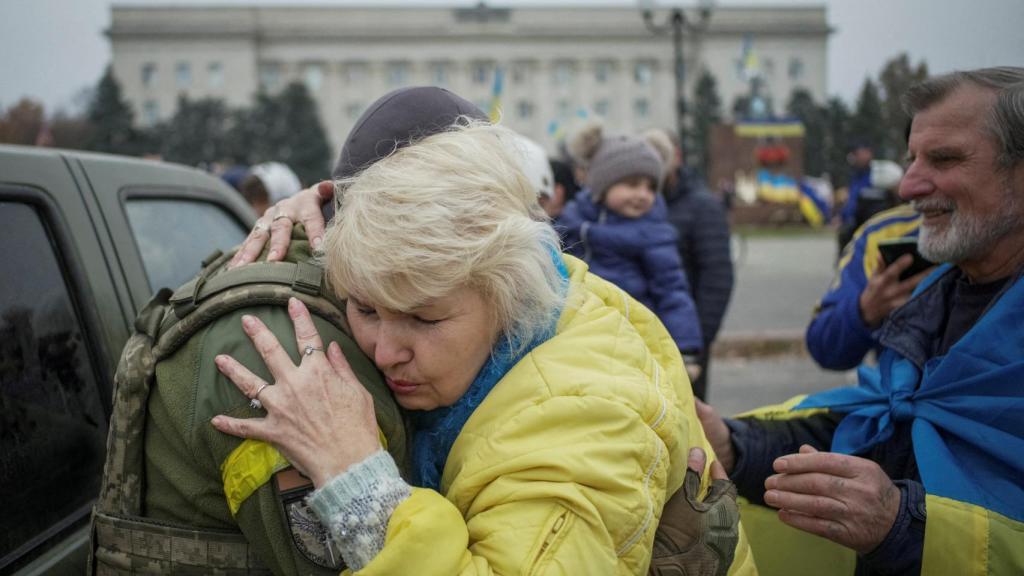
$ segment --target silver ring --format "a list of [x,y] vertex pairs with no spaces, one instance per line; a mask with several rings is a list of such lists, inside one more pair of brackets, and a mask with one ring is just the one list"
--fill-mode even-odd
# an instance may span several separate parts
[[269,225],[265,223],[261,220],[257,220],[253,228],[253,232],[265,232],[269,230]]
[[323,348],[319,347],[316,347],[312,345],[306,345],[303,351],[303,356],[309,356],[318,351],[323,353]]
[[259,387],[251,398],[250,403],[250,407],[257,410],[263,409],[263,406],[261,402],[258,397],[264,390],[269,384],[263,381]]
[[294,221],[291,216],[290,216],[286,214],[277,214],[279,215],[275,215],[271,222],[276,221],[279,219],[287,219],[290,221],[294,222]]

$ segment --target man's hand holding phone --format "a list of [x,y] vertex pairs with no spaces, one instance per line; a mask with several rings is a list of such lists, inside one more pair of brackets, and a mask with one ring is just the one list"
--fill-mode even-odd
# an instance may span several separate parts
[[[916,238],[910,250],[906,247],[912,243],[900,238],[901,242],[880,243],[876,271],[869,280],[859,299],[859,306],[862,320],[871,329],[877,329],[889,314],[908,300],[916,287],[931,271],[933,264],[922,258],[916,251]],[[894,250],[882,247],[887,245],[900,247]],[[888,261],[887,255],[895,260]]]

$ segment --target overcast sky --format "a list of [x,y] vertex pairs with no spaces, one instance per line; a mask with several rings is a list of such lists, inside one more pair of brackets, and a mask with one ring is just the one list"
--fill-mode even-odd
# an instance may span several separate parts
[[[1024,65],[1024,0],[809,0],[718,0],[717,5],[827,5],[829,23],[835,30],[829,41],[828,93],[852,101],[866,76],[876,76],[886,59],[906,51],[915,64],[924,58],[933,73],[992,65]],[[25,95],[44,102],[49,113],[60,108],[75,109],[75,95],[96,82],[110,58],[109,42],[103,33],[110,23],[110,0],[0,0],[0,108],[9,106]],[[454,0],[387,1],[311,0],[307,4],[362,4],[471,6],[477,2]],[[287,4],[283,1],[221,0],[213,2],[170,0],[132,0],[120,3],[139,5],[215,4]],[[636,2],[607,0],[556,0],[559,4],[586,5],[635,5]],[[488,1],[493,6],[537,5],[543,2],[518,0]],[[678,3],[661,1],[658,5],[695,5],[696,1]]]

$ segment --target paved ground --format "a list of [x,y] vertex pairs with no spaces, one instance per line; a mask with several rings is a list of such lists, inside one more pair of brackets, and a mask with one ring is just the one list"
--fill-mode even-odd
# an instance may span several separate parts
[[[797,350],[814,305],[831,281],[835,252],[834,236],[830,230],[819,234],[802,234],[787,236],[754,236],[734,242],[737,279],[732,301],[719,337],[724,344],[772,339],[794,341],[792,349]],[[790,352],[782,355],[751,355],[714,359],[711,366],[709,400],[722,414],[734,414],[751,408],[781,401],[795,395],[855,383],[855,372],[833,372],[820,369],[806,353]]]
[[744,240],[737,237],[733,243],[736,277],[734,292],[719,338],[725,337],[732,333],[747,333],[759,331],[803,331],[810,318],[814,305],[831,282],[835,255],[835,243],[833,233],[828,229],[821,233],[784,236],[750,236]]

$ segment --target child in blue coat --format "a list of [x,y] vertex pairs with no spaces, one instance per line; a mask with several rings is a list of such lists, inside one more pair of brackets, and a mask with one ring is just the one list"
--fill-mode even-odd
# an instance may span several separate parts
[[703,345],[698,317],[677,247],[677,232],[668,220],[665,202],[657,192],[662,173],[662,164],[656,150],[639,138],[625,136],[603,137],[600,125],[591,125],[575,141],[581,145],[577,151],[587,165],[584,190],[567,204],[556,225],[563,237],[567,252],[586,261],[591,271],[617,285],[654,312],[666,327],[685,357],[700,353]]

